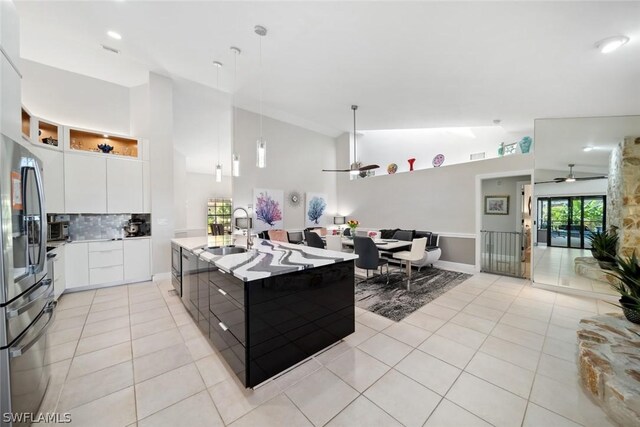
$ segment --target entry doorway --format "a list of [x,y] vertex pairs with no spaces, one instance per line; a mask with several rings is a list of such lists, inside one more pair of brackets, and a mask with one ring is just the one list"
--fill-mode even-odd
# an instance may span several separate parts
[[606,227],[606,196],[570,196],[539,198],[537,211],[538,215],[537,224],[538,243],[545,243],[549,246],[566,248],[585,249],[591,248],[590,237],[595,231],[602,232]]

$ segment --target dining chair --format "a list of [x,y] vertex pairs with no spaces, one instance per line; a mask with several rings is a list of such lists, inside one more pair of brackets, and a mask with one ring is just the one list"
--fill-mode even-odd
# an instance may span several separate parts
[[323,249],[324,249],[324,242],[323,242],[321,237],[316,233],[311,231],[306,231],[304,232],[305,236],[305,239],[307,243],[307,246],[312,247]]
[[380,257],[378,248],[377,247],[371,238],[367,237],[354,236],[354,252],[359,256],[356,260],[356,267],[366,270],[367,280],[369,279],[369,270],[379,270],[381,276],[382,274],[382,266],[386,264],[387,285],[389,282],[389,267],[388,260]]
[[329,235],[325,236],[326,245],[326,249],[329,250],[338,251],[338,252],[342,251],[342,236],[338,235]]
[[407,290],[410,290],[411,270],[411,263],[419,261],[424,257],[425,250],[427,242],[427,238],[425,236],[424,238],[412,239],[411,251],[404,251],[398,252],[393,254],[393,258],[400,260],[401,266],[402,269],[402,261],[406,262],[407,274]]
[[289,240],[288,235],[286,231],[284,230],[269,230],[268,232],[269,236],[269,240],[276,241],[287,242],[288,244]]

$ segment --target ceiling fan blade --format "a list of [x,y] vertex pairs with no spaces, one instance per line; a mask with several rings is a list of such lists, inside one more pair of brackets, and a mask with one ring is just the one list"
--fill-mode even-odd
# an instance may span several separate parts
[[347,169],[331,170],[324,169],[321,171],[326,172],[350,172],[350,169]]
[[361,167],[357,169],[360,171],[366,171],[375,169],[380,168],[380,166],[376,164],[373,164],[369,165],[361,166]]
[[554,180],[552,181],[546,181],[536,182],[533,184],[537,184],[554,183],[558,183],[561,181]]
[[604,179],[608,179],[608,176],[595,176],[591,177],[579,177],[575,178],[577,182],[578,181],[582,181],[595,180]]

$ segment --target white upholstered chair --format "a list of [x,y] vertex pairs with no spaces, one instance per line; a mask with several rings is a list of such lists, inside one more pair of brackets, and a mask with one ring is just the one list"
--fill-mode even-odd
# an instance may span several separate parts
[[326,245],[326,249],[329,250],[338,251],[338,252],[342,251],[342,236],[340,235],[326,235],[325,238]]
[[421,260],[424,256],[427,242],[427,237],[423,238],[413,239],[411,249],[410,251],[404,251],[398,252],[393,254],[393,258],[400,260],[401,266],[403,261],[406,263],[407,273],[407,289],[409,289],[411,277],[411,270],[412,262],[416,262]]

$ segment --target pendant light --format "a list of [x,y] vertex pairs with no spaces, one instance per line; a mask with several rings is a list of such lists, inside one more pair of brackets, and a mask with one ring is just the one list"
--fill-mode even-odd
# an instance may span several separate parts
[[[235,101],[235,95],[237,76],[237,57],[241,54],[241,50],[237,47],[232,46],[230,49],[234,54],[234,75],[232,95],[232,122],[233,144],[235,150],[235,139],[236,131],[235,126],[236,122]],[[232,177],[240,177],[240,161],[239,156],[234,152],[232,155]]]
[[[218,161],[215,170],[215,181],[219,184],[222,180],[222,167],[220,161],[220,119],[219,114],[217,114],[218,117],[217,122],[217,146],[218,154],[217,159]],[[214,61],[213,63],[216,68],[216,90],[219,91],[219,74],[220,68],[224,65],[218,61]]]
[[257,24],[254,28],[255,33],[260,37],[260,45],[259,80],[259,91],[260,113],[260,135],[256,143],[256,166],[259,168],[266,168],[266,141],[263,136],[263,111],[262,88],[262,37],[265,37],[267,33],[267,29]]

